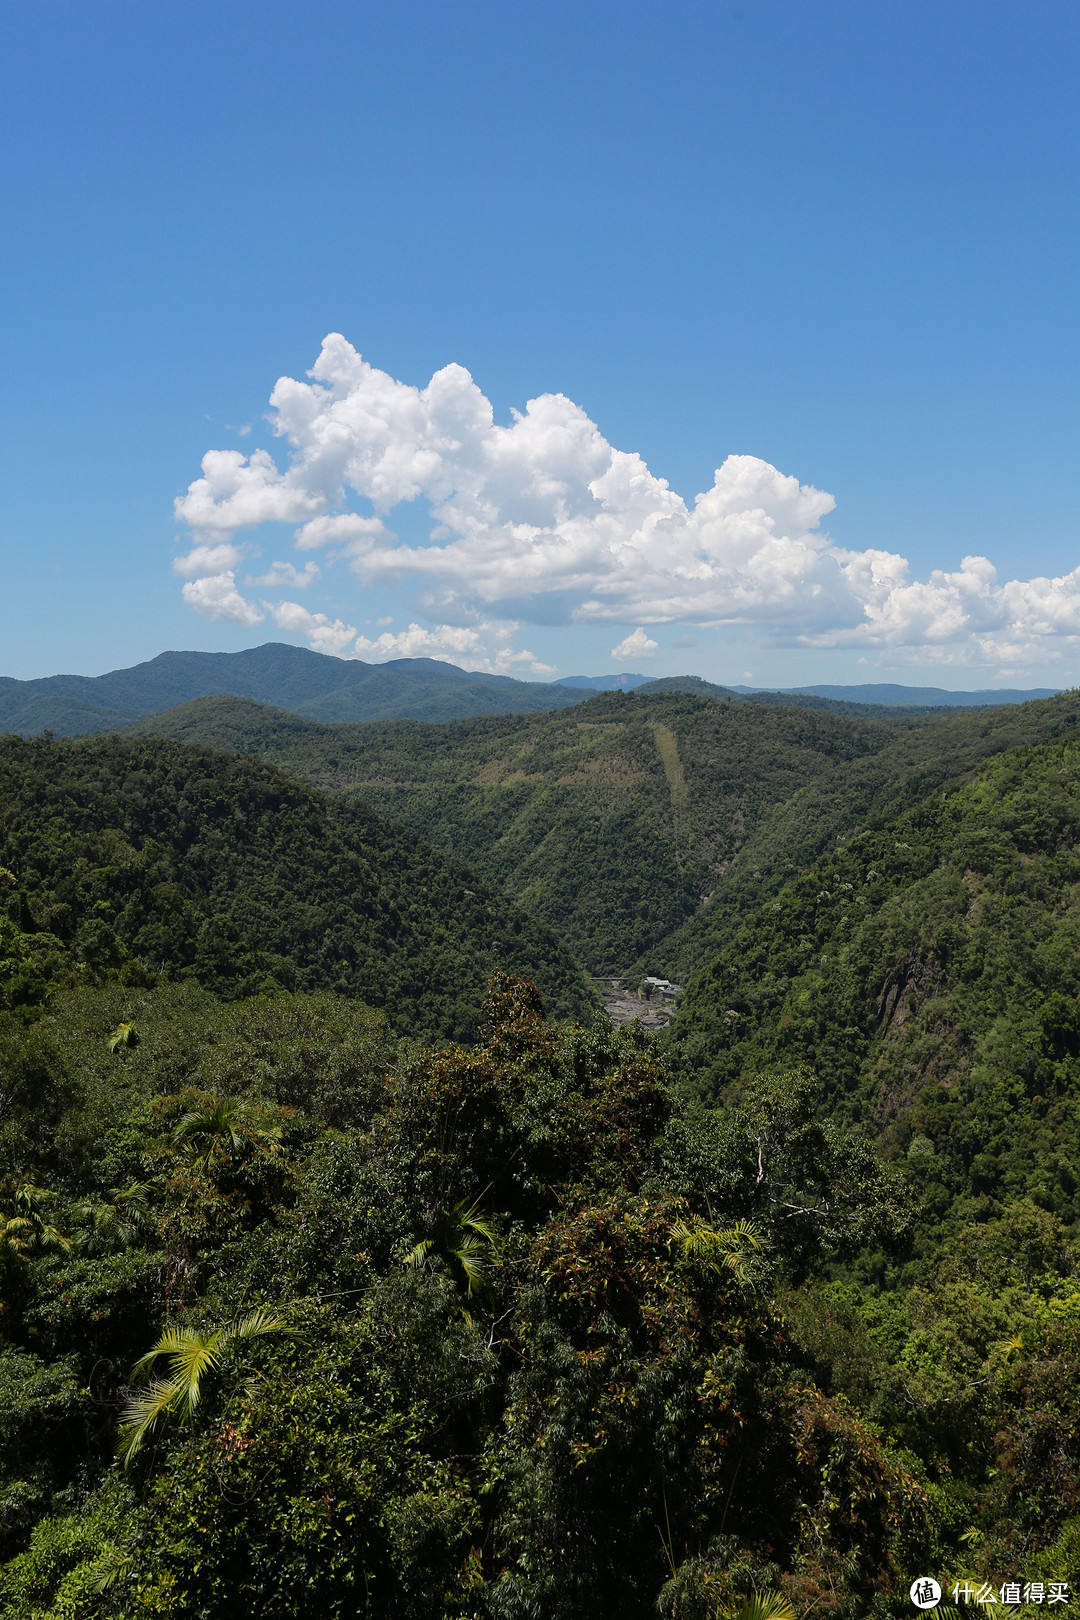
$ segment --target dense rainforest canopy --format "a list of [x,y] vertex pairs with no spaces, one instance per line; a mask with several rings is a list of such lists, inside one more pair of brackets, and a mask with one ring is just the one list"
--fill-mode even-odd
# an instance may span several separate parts
[[[987,1350],[995,1376],[975,1397],[955,1369],[945,1414],[909,1403],[920,1379],[939,1395],[926,1333],[894,1369],[889,1351],[906,1321],[894,1306],[853,1333],[859,1290],[821,1280],[868,1246],[901,1242],[912,1194],[907,1176],[882,1168],[860,1136],[818,1123],[804,1075],[765,1079],[725,1113],[697,1120],[678,1105],[646,1036],[546,1023],[535,992],[518,980],[497,982],[480,1043],[437,1050],[396,1044],[383,1017],[337,997],[281,995],[222,1004],[192,985],[68,991],[39,1019],[6,1029],[4,1070],[59,1122],[48,1133],[9,1115],[4,1144],[22,1179],[10,1188],[3,1245],[3,1614],[290,1615],[703,1616],[734,1612],[743,1595],[783,1585],[799,1612],[894,1615],[908,1569],[968,1563],[960,1536],[973,1527],[1008,1539],[986,1557],[1011,1557],[1010,1495],[1022,1487],[1029,1567],[1065,1532],[1072,1474],[1042,1480],[1046,1392],[1077,1329],[1072,1253],[1053,1218],[1033,1209],[990,1231],[983,1302],[1004,1342]],[[1001,1483],[1002,1424],[1037,1430]],[[938,1268],[924,1284],[944,1298],[950,1280]],[[1020,1311],[1035,1275],[1037,1306]]]
[[85,977],[114,969],[130,979],[184,975],[223,995],[249,994],[258,989],[332,989],[387,1009],[397,1030],[415,1034],[466,1035],[475,1025],[488,974],[498,964],[534,977],[559,1011],[578,1014],[591,1006],[591,991],[562,942],[456,862],[356,803],[326,797],[288,774],[252,759],[164,743],[106,738],[82,742],[7,739],[0,744],[0,882],[14,892],[7,907],[24,934],[39,936],[28,949],[44,974],[59,970],[62,959]]
[[131,731],[258,755],[371,807],[469,864],[565,939],[591,973],[658,973],[680,981],[706,966],[751,910],[796,872],[864,824],[914,806],[936,788],[961,782],[980,760],[1012,747],[1077,735],[1080,695],[1074,693],[1010,708],[932,714],[855,710],[851,715],[764,702],[722,701],[650,688],[600,694],[568,713],[467,719],[448,726],[403,722],[323,726],[236,698],[206,698],[141,722]]
[[[1080,1583],[1080,1205],[1076,1095],[1080,1069],[1080,749],[1075,695],[1005,711],[885,721],[674,694],[599,697],[568,713],[425,727],[315,727],[253,707],[215,711],[233,755],[175,740],[5,741],[0,749],[0,884],[0,1617],[349,1615],[484,1620],[714,1620],[766,1610],[837,1620],[906,1616],[915,1575],[956,1583]],[[682,961],[706,955],[663,1042],[598,1016],[571,948],[627,952],[635,936],[622,900],[655,872]],[[486,878],[426,845],[415,821],[440,815]],[[641,873],[606,875],[597,828],[619,828],[607,848]]]
[[696,913],[747,836],[803,786],[840,763],[872,754],[892,739],[892,728],[806,709],[711,701],[674,692],[655,696],[603,693],[562,714],[489,717],[445,726],[406,721],[364,726],[324,727],[237,699],[206,699],[139,724],[136,731],[257,753],[370,806],[476,868],[532,915],[565,938],[591,973],[619,972],[651,951],[663,960],[665,939]]

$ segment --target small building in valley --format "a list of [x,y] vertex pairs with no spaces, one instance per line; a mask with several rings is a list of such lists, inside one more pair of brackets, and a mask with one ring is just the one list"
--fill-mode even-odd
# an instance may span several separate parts
[[682,993],[682,987],[664,978],[648,974],[643,981],[643,993],[646,997],[659,996],[665,999],[674,999]]

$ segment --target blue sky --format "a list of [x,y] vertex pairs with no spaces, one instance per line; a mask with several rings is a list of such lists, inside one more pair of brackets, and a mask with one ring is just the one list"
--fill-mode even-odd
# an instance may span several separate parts
[[8,2],[0,6],[0,123],[3,127],[0,674],[99,673],[177,646],[227,650],[280,638],[371,658],[423,650],[529,677],[634,668],[764,685],[878,679],[958,687],[1080,682],[1080,562],[1076,510],[1080,10],[1044,0],[697,4],[694,0],[393,3]]

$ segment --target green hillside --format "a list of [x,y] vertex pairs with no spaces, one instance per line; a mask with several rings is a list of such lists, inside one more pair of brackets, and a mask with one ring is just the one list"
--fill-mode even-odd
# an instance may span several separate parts
[[456,722],[444,727],[401,724],[322,728],[236,700],[204,700],[139,722],[134,733],[175,737],[267,757],[325,787],[361,797],[374,808],[473,866],[532,914],[563,935],[591,972],[658,972],[683,981],[703,968],[741,925],[789,876],[868,822],[898,814],[1003,749],[1077,734],[1080,695],[1072,693],[1019,706],[866,719],[785,704],[718,701],[672,690],[631,692],[600,694],[568,713]]
[[[944,703],[920,702],[914,699],[908,704],[871,697],[872,688],[851,688],[851,692],[865,695],[845,697],[846,688],[829,689],[837,695],[829,696],[812,689],[805,692],[761,690],[748,691],[720,686],[696,676],[672,676],[650,680],[633,689],[641,696],[678,692],[725,702],[749,703],[767,706],[803,707],[863,719],[884,719],[898,721],[932,712],[942,712],[953,706]],[[1001,701],[1015,702],[1020,700],[1021,694],[1007,693]],[[993,698],[989,694],[983,702],[993,704]],[[916,694],[919,689],[907,689]]]
[[357,798],[475,868],[533,916],[558,932],[593,973],[620,971],[653,950],[666,967],[665,939],[684,924],[723,881],[726,868],[748,838],[804,785],[885,747],[893,733],[889,726],[799,708],[720,703],[671,691],[653,695],[604,693],[565,713],[458,721],[448,727],[407,723],[323,728],[233,700],[204,700],[139,723],[132,731],[258,753],[327,787]]
[[747,918],[795,874],[863,828],[919,804],[930,792],[954,788],[985,760],[1007,749],[1080,735],[1080,694],[1072,692],[1018,706],[934,714],[878,732],[881,745],[859,757],[840,760],[797,789],[785,803],[751,827],[707,905],[698,909],[663,944],[668,973],[686,978],[704,968]]
[[591,1005],[590,993],[566,946],[469,871],[357,802],[329,799],[296,777],[253,759],[154,741],[37,742],[0,740],[0,859],[11,918],[41,951],[61,948],[70,955],[69,971],[151,980],[159,973],[190,978],[230,997],[262,988],[332,989],[386,1009],[395,1028],[417,1034],[465,1035],[473,1026],[489,972],[506,965],[537,979],[558,1011],[580,1014]]
[[951,792],[935,792],[907,813],[863,830],[791,881],[745,924],[691,987],[669,1035],[673,1058],[697,1096],[715,1098],[747,1072],[808,1065],[820,1078],[828,1112],[865,1125],[892,1155],[905,1155],[926,1179],[934,1221],[956,1208],[989,1213],[1025,1196],[1072,1227],[1080,1214],[1080,741],[1009,751],[981,763],[972,781]]
[[[0,1620],[282,1620],[287,1614],[413,1620],[746,1620],[753,1594],[781,1593],[800,1620],[902,1620],[914,1571],[943,1581],[1078,1581],[1080,1550],[1080,698],[893,725],[782,705],[733,704],[675,692],[601,695],[571,712],[424,725],[323,726],[237,699],[205,699],[145,723],[175,736],[0,742]],[[662,903],[697,916],[697,949],[720,940],[663,1042],[599,1018],[565,941],[629,942]],[[376,800],[484,856],[487,881],[370,807]],[[584,1013],[584,1025],[547,1022],[537,990],[498,971],[505,963],[539,981],[553,1013]],[[552,930],[504,897],[513,884]]]

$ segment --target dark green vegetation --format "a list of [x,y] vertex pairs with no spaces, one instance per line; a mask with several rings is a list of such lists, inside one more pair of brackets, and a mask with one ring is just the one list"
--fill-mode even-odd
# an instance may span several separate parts
[[[726,1115],[758,1073],[795,1069],[818,1077],[817,1118],[862,1132],[917,1191],[908,1241],[890,1251],[865,1250],[854,1265],[805,1291],[795,1307],[804,1332],[830,1365],[833,1386],[958,1487],[983,1481],[983,1512],[967,1537],[975,1569],[1057,1568],[1059,1579],[1080,1580],[1080,1282],[1076,1267],[1080,1227],[1080,740],[990,754],[948,790],[935,790],[898,815],[877,817],[787,880],[770,901],[749,914],[689,990],[666,1042],[683,1099]],[[1072,734],[1069,699],[1034,707],[1033,718]],[[1036,1554],[1060,1536],[1053,1558]]]
[[[654,1056],[634,1032],[552,1028],[527,986],[501,981],[482,1042],[471,1049],[397,1049],[382,1018],[332,996],[260,998],[223,1006],[193,986],[62,994],[36,1023],[6,1022],[2,1056],[17,1098],[4,1123],[7,1160],[20,1168],[5,1205],[0,1411],[5,1428],[0,1503],[0,1612],[7,1616],[550,1616],[554,1620],[728,1614],[741,1593],[785,1580],[798,1605],[827,1602],[826,1613],[893,1613],[889,1599],[910,1563],[932,1557],[957,1508],[922,1468],[817,1381],[814,1360],[780,1310],[781,1281],[896,1230],[903,1192],[855,1140],[816,1128],[789,1087],[767,1087],[741,1113],[699,1130],[677,1109]],[[761,1181],[758,1140],[765,1119],[780,1125]],[[784,1221],[778,1189],[807,1201],[803,1223]],[[62,1121],[55,1134],[38,1131],[38,1111],[51,1105]]]
[[671,1034],[679,1069],[702,1097],[715,1097],[746,1072],[807,1064],[822,1077],[828,1111],[850,1120],[866,1120],[889,1155],[908,1155],[932,1193],[925,1209],[936,1231],[947,1212],[970,1211],[1025,1197],[1073,1226],[1080,1208],[1080,742],[1006,752],[985,762],[973,781],[953,792],[932,795],[911,811],[857,834],[791,882],[741,929],[690,989]]
[[357,803],[330,800],[294,777],[259,762],[167,743],[110,739],[64,743],[8,739],[0,744],[0,882],[10,890],[8,931],[0,937],[0,960],[14,963],[0,1005],[34,1000],[43,985],[117,974],[131,983],[151,983],[159,973],[191,978],[229,997],[259,990],[328,988],[389,1010],[398,1030],[419,1035],[469,1035],[492,967],[506,962],[538,979],[561,1012],[583,1012],[591,994],[575,962],[557,939],[465,869]]
[[817,1119],[811,1082],[786,1072],[744,1087],[739,1103],[703,1117],[679,1107],[645,1036],[546,1024],[530,987],[498,981],[480,1042],[438,1051],[395,1043],[384,1017],[330,994],[219,1002],[193,984],[141,989],[115,984],[56,995],[46,1012],[0,1020],[6,1181],[0,1223],[1,1614],[11,1618],[351,1615],[707,1620],[735,1614],[748,1591],[783,1587],[800,1615],[899,1617],[913,1568],[1070,1578],[1077,1554],[1078,1255],[1059,1219],[1025,1200],[963,1222],[905,1292],[846,1281],[861,1253],[900,1244],[920,1179],[908,1158],[890,1172],[858,1135]]
[[663,941],[697,913],[748,836],[809,781],[882,748],[894,734],[887,727],[803,709],[711,701],[674,692],[651,696],[641,691],[597,695],[568,713],[476,719],[442,727],[403,722],[351,727],[322,727],[234,699],[203,700],[140,723],[135,731],[257,753],[372,807],[476,868],[532,915],[557,930],[592,973],[621,971],[651,951],[664,963]]
[[[729,1620],[758,1592],[781,1591],[801,1620],[900,1620],[912,1577],[1080,1581],[1080,696],[994,711],[881,719],[640,689],[546,716],[326,727],[237,700],[205,700],[147,723],[172,739],[5,743],[0,814],[7,919],[0,928],[0,1620],[149,1616],[385,1616],[389,1620]],[[621,967],[633,948],[660,971],[701,965],[663,1042],[592,1019],[583,982],[552,934]],[[582,1024],[547,1022],[529,984],[500,976],[478,1022],[478,978],[503,960],[543,981],[555,1012],[586,1012]],[[424,832],[483,871],[491,887],[421,841]]]
[[333,657],[284,644],[270,644],[236,653],[167,652],[144,664],[96,677],[59,675],[26,682],[0,676],[0,731],[31,735],[47,729],[61,735],[86,735],[116,728],[132,720],[201,696],[225,693],[245,696],[323,721],[357,721],[394,717],[446,720],[467,715],[560,709],[578,703],[585,693],[571,688],[474,673],[431,659],[401,659],[378,665]]
[[804,867],[866,826],[902,813],[933,794],[956,789],[986,759],[1011,748],[1076,737],[1080,731],[1080,693],[1068,692],[1054,698],[996,710],[957,712],[875,726],[880,746],[813,778],[774,813],[750,828],[709,907],[701,908],[665,944],[665,958],[675,970],[687,976],[702,969],[727,944],[746,918]]
[[568,713],[469,720],[445,727],[403,723],[324,728],[235,699],[202,700],[139,723],[134,732],[259,754],[332,789],[359,796],[379,811],[475,868],[538,919],[557,930],[593,973],[647,971],[682,980],[702,968],[729,940],[743,918],[801,868],[870,820],[899,813],[935,790],[958,783],[980,760],[1009,747],[1073,735],[1080,720],[1080,696],[1073,694],[1016,707],[881,718],[640,688],[634,692],[601,694]]

